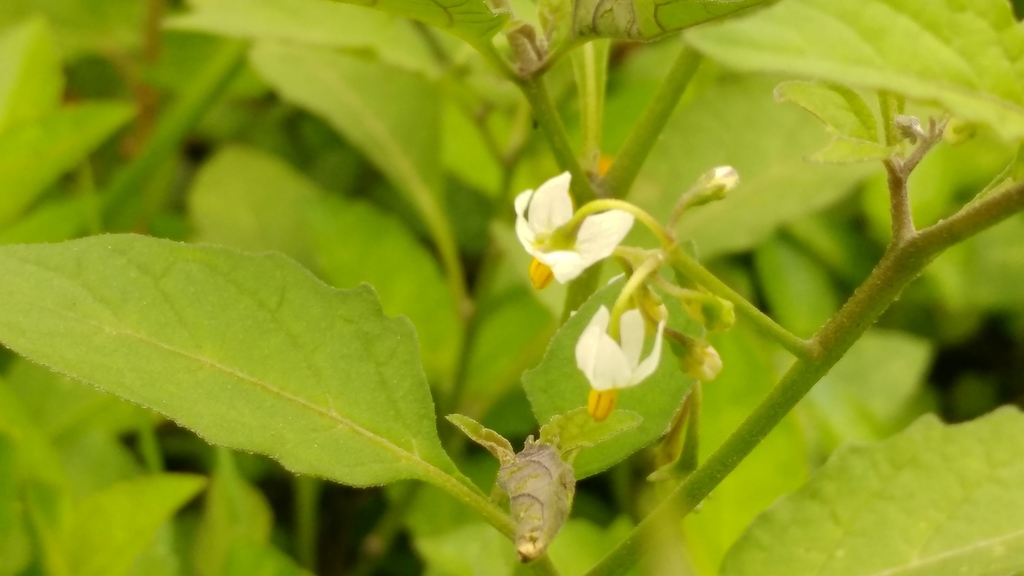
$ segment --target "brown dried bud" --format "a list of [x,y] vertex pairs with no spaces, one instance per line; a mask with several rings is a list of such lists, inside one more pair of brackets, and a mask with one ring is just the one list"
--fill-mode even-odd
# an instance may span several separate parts
[[497,485],[508,494],[511,516],[516,525],[516,547],[520,561],[527,562],[543,554],[568,516],[575,490],[574,470],[562,460],[557,449],[547,444],[535,442],[531,438],[510,463],[502,465],[497,476]]

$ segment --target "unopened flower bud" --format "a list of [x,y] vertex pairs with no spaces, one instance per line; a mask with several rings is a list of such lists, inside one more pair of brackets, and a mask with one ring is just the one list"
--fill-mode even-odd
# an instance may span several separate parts
[[898,114],[894,118],[894,124],[902,137],[909,140],[912,144],[917,142],[926,138],[926,134],[920,123],[919,119],[913,116]]
[[536,29],[531,25],[524,22],[518,22],[509,26],[505,33],[507,39],[512,50],[517,68],[524,77],[530,77],[540,69],[547,57],[547,47],[543,35],[538,35]]
[[710,345],[700,345],[688,348],[685,354],[680,359],[680,364],[683,370],[691,376],[702,381],[709,381],[714,379],[718,375],[722,368],[723,364],[720,356],[716,350]]
[[704,174],[695,184],[688,195],[692,195],[687,202],[688,207],[697,206],[722,199],[739,184],[739,176],[736,170],[731,166],[719,166]]
[[709,294],[694,291],[691,296],[683,296],[679,298],[681,304],[691,317],[704,326],[706,330],[718,332],[727,330],[732,327],[736,319],[734,306],[732,302]]
[[727,330],[733,326],[736,319],[734,306],[732,302],[717,297],[713,297],[704,302],[701,309],[706,329],[718,332]]

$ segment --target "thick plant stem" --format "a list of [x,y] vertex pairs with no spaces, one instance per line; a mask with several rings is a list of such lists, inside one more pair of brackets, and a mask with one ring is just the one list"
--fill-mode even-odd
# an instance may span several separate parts
[[592,200],[596,197],[593,187],[582,168],[570,143],[564,126],[542,78],[538,76],[520,81],[518,85],[529,103],[537,123],[545,135],[560,166],[569,171],[572,176],[571,188],[575,202],[579,205]]
[[608,172],[599,184],[600,189],[609,196],[622,198],[627,195],[643,164],[666,124],[669,117],[691,81],[700,63],[700,55],[685,45],[651,102],[645,110],[615,158]]
[[915,233],[915,227],[912,214],[908,188],[907,177],[892,160],[888,160],[884,162],[886,170],[890,199],[891,230],[894,243],[902,243]]
[[679,520],[710,494],[797,404],[896,299],[904,288],[943,250],[1009,217],[1024,208],[1024,184],[1017,184],[1010,188],[963,209],[955,215],[913,235],[903,242],[893,244],[869,276],[831,320],[810,341],[819,352],[815,357],[798,360],[758,406],[707,461],[685,480],[624,541],[589,572],[589,576],[607,576],[623,573],[642,559],[661,522]]
[[607,70],[610,48],[610,40],[599,39],[590,41],[572,53],[572,59],[579,101],[582,135],[582,162],[584,170],[590,174],[597,174],[599,170],[601,133],[603,120]]

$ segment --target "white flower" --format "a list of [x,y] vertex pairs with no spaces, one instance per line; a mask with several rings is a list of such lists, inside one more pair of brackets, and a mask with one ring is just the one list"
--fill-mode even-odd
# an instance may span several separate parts
[[635,386],[651,375],[656,369],[660,360],[665,320],[659,323],[652,350],[646,359],[640,360],[645,339],[644,321],[640,311],[635,308],[624,312],[619,319],[619,341],[612,338],[607,331],[610,320],[609,310],[602,305],[581,335],[575,351],[577,365],[587,378],[592,388],[588,402],[588,412],[597,420],[604,420],[613,409],[619,389]]
[[[538,263],[549,268],[555,279],[562,283],[570,281],[596,262],[610,256],[629,231],[635,219],[629,213],[619,210],[611,210],[585,217],[573,236],[571,231],[556,232],[573,218],[574,211],[569,191],[571,175],[567,171],[545,182],[536,190],[527,190],[517,196],[514,203],[517,216],[516,225],[517,236],[527,252],[533,256]],[[535,285],[544,284],[541,267],[534,265],[531,269],[531,276]]]
[[722,189],[724,193],[733,189],[739,184],[739,176],[736,170],[731,166],[726,165],[717,167],[711,171],[712,177],[709,186]]

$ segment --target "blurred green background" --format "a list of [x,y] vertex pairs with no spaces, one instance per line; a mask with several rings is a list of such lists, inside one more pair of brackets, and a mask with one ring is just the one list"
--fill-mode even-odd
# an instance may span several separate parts
[[[519,93],[457,39],[408,21],[321,0],[2,0],[0,12],[0,243],[50,242],[117,230],[287,254],[336,287],[373,284],[387,313],[407,315],[417,327],[426,373],[439,394],[461,386],[462,402],[442,409],[471,415],[519,443],[537,427],[519,383],[522,371],[538,364],[560,316],[565,289],[532,290],[512,227],[511,197],[559,172]],[[404,484],[363,491],[292,476],[269,459],[214,448],[172,423],[0,351],[0,576],[43,574],[147,575],[300,574],[303,567],[318,574],[513,574],[518,570],[505,540],[439,492]],[[816,166],[803,160],[828,140],[820,124],[796,107],[774,102],[771,90],[784,78],[740,75],[706,60],[642,171],[630,200],[663,217],[687,184],[713,165],[732,164],[743,182],[731,198],[685,216],[679,229],[713,270],[798,335],[809,336],[836,310],[882,254],[890,233],[885,178],[880,166]],[[953,422],[971,419],[1004,404],[1024,404],[1024,217],[1017,216],[941,256],[806,400],[683,527],[684,545],[664,573],[714,574],[724,551],[759,511],[797,486],[842,442],[881,440],[930,410]],[[650,455],[644,453],[580,485],[572,519],[551,553],[568,575],[587,567],[640,518],[658,492],[644,482]],[[726,362],[721,377],[705,386],[703,454],[710,452],[754,406],[786,366],[786,354],[742,328],[713,341]],[[938,146],[910,180],[917,224],[933,224],[966,202],[1008,163],[1014,151],[983,130],[965,144]],[[613,45],[602,148],[611,160],[680,48],[678,37],[647,45]],[[474,311],[469,325],[449,289],[434,237],[416,197],[424,190],[433,194],[454,237]],[[548,75],[552,91],[576,141],[580,129],[571,67],[566,58]],[[445,422],[438,425],[486,491],[496,467],[483,452],[458,442]],[[160,470],[193,472],[210,478],[206,486],[148,486],[144,477]],[[105,490],[119,482],[135,482],[138,498],[117,501]]]

